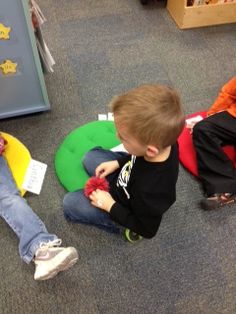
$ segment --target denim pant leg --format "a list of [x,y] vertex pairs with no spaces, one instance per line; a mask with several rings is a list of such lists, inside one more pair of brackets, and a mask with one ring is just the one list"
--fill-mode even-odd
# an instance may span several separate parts
[[[85,169],[90,176],[92,176],[95,174],[95,170],[99,164],[100,165],[103,162],[114,160],[116,160],[120,157],[128,154],[124,152],[115,152],[108,150],[103,149],[99,147],[95,147],[95,148],[89,151],[85,156],[83,160],[83,164]],[[117,175],[117,171],[116,173],[110,175],[106,177],[108,181],[116,175]]]
[[88,224],[93,225],[108,232],[115,233],[120,233],[120,228],[116,223],[112,221],[108,213],[93,206],[88,198],[84,194],[84,190],[79,190],[75,192],[70,192],[65,195],[63,202],[63,209],[65,217],[72,222]]
[[[89,200],[84,194],[84,190],[79,190],[79,191],[67,193],[64,198],[63,205],[64,214],[66,218],[74,222],[78,222],[83,223],[94,225],[109,232],[115,233],[119,233],[120,229],[119,225],[112,221],[108,213],[97,208],[92,205]],[[95,170],[97,166],[101,163],[105,161],[115,160],[124,153],[114,152],[106,150],[99,148],[94,148],[87,153],[84,158],[83,163],[86,170],[89,175],[92,176],[95,174]],[[108,182],[110,178],[111,179],[113,175],[107,176]]]
[[22,198],[16,185],[6,161],[1,155],[0,158],[0,215],[17,235],[19,239],[19,253],[22,259],[28,264],[33,258],[36,251],[40,244],[40,243],[52,241],[57,238],[56,235],[49,234],[43,222],[39,218],[32,210],[27,203],[24,198]]

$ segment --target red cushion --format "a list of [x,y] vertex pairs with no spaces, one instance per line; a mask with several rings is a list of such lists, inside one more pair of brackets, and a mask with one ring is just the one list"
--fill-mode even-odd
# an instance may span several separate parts
[[[194,147],[192,141],[192,136],[190,133],[190,129],[189,129],[185,127],[184,128],[181,134],[178,139],[179,149],[179,159],[182,165],[192,174],[198,177],[198,173],[196,159],[196,155]],[[236,168],[236,149],[232,146],[224,146],[223,149],[227,155],[234,163],[234,164]],[[197,112],[189,115],[186,117],[187,119],[192,118],[199,115],[203,117],[204,119],[206,116],[206,111],[200,111],[202,112]]]

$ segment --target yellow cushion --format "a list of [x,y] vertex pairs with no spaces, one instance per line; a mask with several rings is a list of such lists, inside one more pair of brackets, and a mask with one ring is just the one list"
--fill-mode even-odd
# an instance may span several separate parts
[[7,140],[8,144],[7,144],[4,152],[3,155],[5,157],[12,172],[13,176],[20,191],[22,196],[24,195],[26,191],[21,188],[27,168],[31,159],[31,157],[30,153],[26,147],[16,138],[7,133],[1,132],[2,137]]

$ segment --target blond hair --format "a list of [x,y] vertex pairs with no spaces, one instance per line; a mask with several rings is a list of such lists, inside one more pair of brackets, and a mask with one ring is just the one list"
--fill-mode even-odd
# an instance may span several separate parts
[[140,143],[146,145],[150,144],[154,145],[160,149],[167,147],[175,143],[183,128],[184,124],[184,115],[178,93],[172,89],[166,86],[155,84],[150,85],[142,85],[129,91],[122,95],[114,97],[110,104],[112,112],[114,113],[115,118],[119,119],[119,120]]

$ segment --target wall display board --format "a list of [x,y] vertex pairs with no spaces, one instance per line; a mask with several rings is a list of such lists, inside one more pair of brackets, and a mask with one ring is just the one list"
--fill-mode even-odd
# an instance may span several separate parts
[[15,116],[49,110],[50,106],[48,98],[42,70],[40,61],[36,45],[28,4],[28,0],[0,0],[0,119]]

